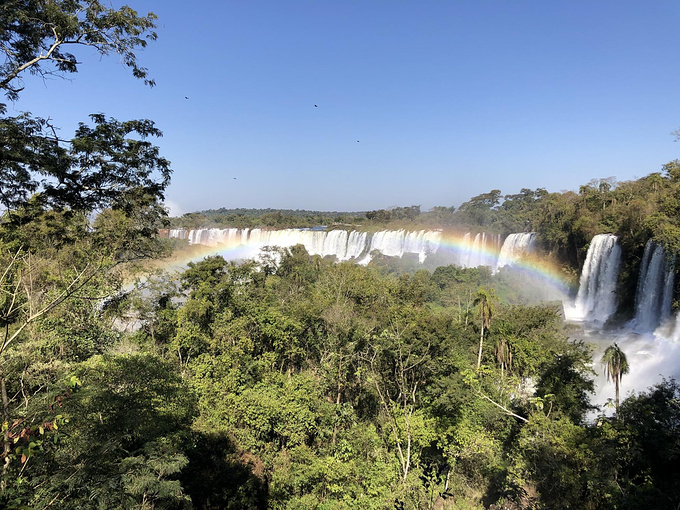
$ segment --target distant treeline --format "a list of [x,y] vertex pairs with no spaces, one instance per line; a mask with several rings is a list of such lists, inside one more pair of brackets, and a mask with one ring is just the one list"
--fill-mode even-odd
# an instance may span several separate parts
[[438,206],[427,212],[422,212],[420,205],[354,212],[277,209],[256,209],[236,208],[232,209],[222,208],[189,213],[169,219],[173,228],[214,228],[252,228],[261,227],[284,228],[309,228],[319,226],[389,226],[393,227],[426,225],[430,227],[442,225],[450,225],[458,223],[454,214],[457,208]]
[[366,212],[332,212],[284,209],[277,209],[219,208],[185,214],[181,217],[171,218],[171,227],[197,228],[201,227],[244,228],[266,227],[283,228],[305,228],[323,225],[344,224],[354,224],[366,219]]

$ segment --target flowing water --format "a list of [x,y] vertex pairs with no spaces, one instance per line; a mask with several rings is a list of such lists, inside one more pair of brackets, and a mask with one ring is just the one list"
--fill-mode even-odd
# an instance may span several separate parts
[[662,245],[649,240],[646,244],[639,276],[635,300],[635,315],[629,326],[634,330],[642,333],[654,331],[659,325],[670,317],[674,283],[675,261],[674,257],[667,257]]
[[[591,242],[581,276],[578,294],[573,305],[565,304],[565,311],[568,320],[580,326],[580,332],[573,335],[590,343],[594,347],[593,368],[596,373],[593,403],[602,407],[615,398],[615,387],[612,381],[607,381],[600,361],[606,348],[616,342],[626,355],[631,371],[622,377],[620,388],[622,400],[632,392],[643,391],[667,377],[680,377],[680,328],[675,317],[671,317],[671,304],[674,279],[674,258],[666,257],[662,246],[649,241],[646,245],[636,291],[634,319],[627,325],[616,330],[603,330],[602,325],[616,310],[617,301],[615,292],[621,255],[616,236],[609,234],[602,234],[594,237]],[[606,411],[610,414],[614,411],[610,407]]]
[[536,233],[517,233],[509,234],[505,240],[501,248],[495,268],[498,270],[504,267],[514,265],[517,260],[526,255],[534,252]]
[[617,241],[617,237],[611,234],[595,235],[590,244],[580,278],[579,289],[574,305],[565,305],[565,312],[568,319],[577,320],[594,321],[602,324],[607,321],[615,311],[617,302],[616,287],[621,257],[621,250]]

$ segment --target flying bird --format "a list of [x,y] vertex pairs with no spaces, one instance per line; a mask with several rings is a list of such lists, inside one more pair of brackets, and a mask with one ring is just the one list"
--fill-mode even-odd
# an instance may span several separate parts
[[316,104],[314,106],[315,108],[318,107]]
[[187,101],[189,99],[186,95],[185,98]]

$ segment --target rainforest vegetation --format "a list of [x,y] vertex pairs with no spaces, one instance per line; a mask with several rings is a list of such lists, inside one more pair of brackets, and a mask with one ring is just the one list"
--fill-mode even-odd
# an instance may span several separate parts
[[[574,340],[557,304],[528,305],[526,285],[510,272],[440,266],[430,272],[381,256],[366,267],[310,256],[302,247],[270,250],[259,260],[237,263],[213,256],[190,264],[180,273],[151,272],[143,262],[167,256],[171,246],[157,231],[170,225],[161,203],[172,172],[151,139],[162,134],[150,120],[119,121],[96,113],[71,136],[60,138],[51,121],[27,113],[11,117],[3,104],[0,111],[0,394],[2,401],[0,507],[14,509],[345,509],[568,508],[591,509],[679,508],[680,502],[680,386],[671,379],[625,399],[608,415],[590,405],[593,370],[622,374],[622,361],[593,365],[589,345]],[[626,256],[621,287],[631,289],[645,240],[655,238],[675,254],[680,250],[680,163],[672,162],[647,177],[632,182],[594,181],[573,192],[549,193],[541,189],[503,197],[498,189],[471,199],[459,207],[437,207],[425,213],[417,206],[352,215],[330,213],[309,219],[312,213],[226,211],[244,225],[301,226],[302,219],[314,223],[452,227],[502,233],[536,230],[544,249],[574,273],[580,268],[591,236],[605,231],[619,234]],[[11,0],[0,7],[0,87],[8,101],[20,101],[24,73],[69,75],[78,71],[78,60],[67,51],[84,43],[103,54],[119,54],[134,76],[153,85],[146,70],[138,65],[134,51],[155,38],[155,15],[143,16],[129,8],[113,9],[95,0],[34,2]],[[201,215],[186,215],[174,224],[203,227]],[[218,215],[202,214],[216,225],[225,225]]]

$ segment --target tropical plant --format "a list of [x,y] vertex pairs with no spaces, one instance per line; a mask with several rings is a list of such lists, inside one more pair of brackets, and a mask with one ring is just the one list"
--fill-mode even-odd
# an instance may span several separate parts
[[620,383],[623,376],[624,375],[629,373],[629,366],[626,355],[616,343],[615,343],[606,349],[601,359],[601,363],[603,364],[606,376],[608,381],[613,381],[615,385],[615,390],[616,394],[615,399],[615,404],[617,416],[619,411],[620,393]]
[[493,303],[497,298],[494,290],[487,291],[487,290],[480,287],[472,304],[478,308],[480,320],[480,337],[477,368],[480,368],[482,355],[483,343],[485,331],[489,329],[494,310]]

